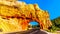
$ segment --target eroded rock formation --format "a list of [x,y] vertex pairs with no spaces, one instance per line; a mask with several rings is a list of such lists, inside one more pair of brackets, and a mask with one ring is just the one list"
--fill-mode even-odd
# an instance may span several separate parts
[[2,29],[4,33],[5,32],[9,32],[18,31],[27,30],[29,22],[34,21],[38,22],[40,24],[40,28],[44,30],[48,29],[51,25],[52,25],[50,20],[49,17],[49,13],[46,11],[40,9],[37,4],[27,4],[24,2],[19,2],[15,0],[12,1],[8,0],[9,1],[5,0],[0,0],[0,29]]

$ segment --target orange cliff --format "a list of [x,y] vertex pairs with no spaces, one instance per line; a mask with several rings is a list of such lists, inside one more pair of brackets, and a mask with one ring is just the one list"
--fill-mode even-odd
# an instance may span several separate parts
[[28,25],[31,21],[35,21],[39,23],[40,24],[40,28],[44,30],[48,29],[52,24],[49,18],[50,17],[48,12],[40,9],[37,4],[27,4],[24,2],[20,2],[13,0],[15,1],[8,1],[10,0],[6,1],[8,0],[2,0],[4,1],[0,0],[0,30],[1,28],[3,32],[9,32],[20,31],[27,30],[28,26]]

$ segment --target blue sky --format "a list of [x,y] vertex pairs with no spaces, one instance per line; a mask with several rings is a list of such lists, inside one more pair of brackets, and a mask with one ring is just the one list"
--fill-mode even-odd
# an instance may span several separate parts
[[34,21],[30,22],[31,25],[38,25],[38,23]]
[[[27,3],[28,4],[35,4],[35,3],[39,5],[39,7],[43,10],[47,10],[48,11],[50,15],[50,19],[53,19],[58,17],[59,15],[60,17],[60,0],[21,0],[19,1],[23,1]],[[33,22],[33,24],[34,24],[34,23]],[[36,24],[36,23],[35,22],[35,24]]]

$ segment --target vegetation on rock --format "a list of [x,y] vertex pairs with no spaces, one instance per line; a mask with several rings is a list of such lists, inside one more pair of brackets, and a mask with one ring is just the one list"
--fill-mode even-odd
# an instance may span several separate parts
[[52,25],[49,29],[50,30],[46,30],[49,32],[53,32],[60,31],[60,17],[58,17],[56,18],[52,20],[51,19]]

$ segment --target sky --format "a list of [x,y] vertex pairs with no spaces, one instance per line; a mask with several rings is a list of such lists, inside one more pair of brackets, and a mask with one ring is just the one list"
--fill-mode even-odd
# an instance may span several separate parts
[[[60,0],[18,0],[21,1],[26,2],[28,4],[38,4],[41,9],[43,10],[47,10],[49,12],[50,16],[50,18],[51,20],[56,18],[60,16]],[[31,23],[34,24],[38,24],[36,23]]]

